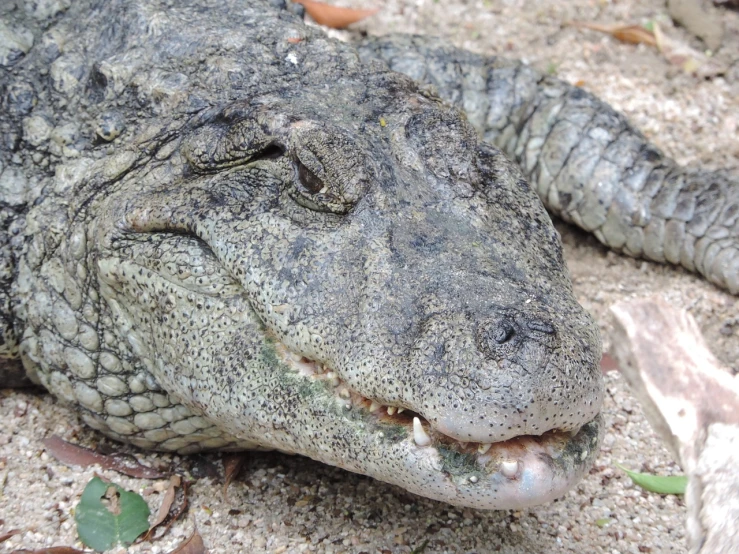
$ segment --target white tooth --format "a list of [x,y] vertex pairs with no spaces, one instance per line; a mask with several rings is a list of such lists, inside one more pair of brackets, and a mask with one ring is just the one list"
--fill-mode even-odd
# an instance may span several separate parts
[[427,446],[431,443],[431,439],[427,433],[424,430],[420,420],[418,417],[414,417],[413,422],[413,427],[414,439],[415,443],[419,446]]
[[406,409],[402,407],[398,407],[397,412],[399,414],[401,413]]
[[582,451],[580,456],[580,460],[583,461],[586,459],[589,454],[589,450],[587,449],[586,449]]
[[489,443],[480,443],[477,450],[480,455],[484,454],[488,452],[492,445]]
[[396,413],[396,407],[392,406],[388,406],[387,410],[387,414],[392,416],[393,415]]
[[468,444],[467,442],[460,442],[460,449],[464,449],[467,448]]
[[343,388],[339,391],[339,395],[344,398],[350,398],[351,394],[349,390],[347,388]]
[[369,410],[372,413],[378,411],[382,406],[376,402],[374,401],[372,401],[370,405]]
[[331,385],[335,387],[336,387],[340,384],[340,380],[336,373],[332,372],[328,372],[327,374],[326,372],[326,378]]
[[519,464],[517,460],[507,460],[500,463],[500,471],[506,478],[512,479],[517,475],[518,469]]
[[474,484],[478,482],[478,477],[474,475],[473,475],[469,477],[469,481]]

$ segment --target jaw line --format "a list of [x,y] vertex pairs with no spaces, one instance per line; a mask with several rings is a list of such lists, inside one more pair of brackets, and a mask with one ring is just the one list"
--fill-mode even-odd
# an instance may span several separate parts
[[[575,432],[548,431],[540,436],[523,436],[488,444],[462,442],[433,429],[420,415],[397,406],[382,406],[348,388],[337,374],[320,364],[293,353],[279,341],[275,341],[275,349],[286,370],[298,374],[299,378],[324,383],[339,405],[364,417],[369,424],[360,437],[367,452],[382,452],[404,466],[398,474],[382,472],[382,468],[373,467],[370,461],[349,460],[336,453],[323,451],[318,455],[307,454],[315,459],[397,485],[422,496],[461,506],[485,509],[517,509],[545,503],[563,495],[579,481],[592,465],[604,433],[603,417],[599,415]],[[414,436],[414,427],[422,426],[421,442]],[[409,480],[408,475],[419,478]]]

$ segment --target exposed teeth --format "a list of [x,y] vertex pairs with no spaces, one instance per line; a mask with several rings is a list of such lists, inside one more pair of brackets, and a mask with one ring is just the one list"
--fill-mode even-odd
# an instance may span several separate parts
[[[362,410],[367,410],[367,402],[369,402],[369,413],[386,412],[390,416],[403,413],[406,409],[402,407],[384,406],[376,401],[371,400],[349,390],[338,375],[322,364],[303,357],[281,347],[278,351],[286,360],[288,366],[298,373],[313,380],[322,379],[335,388],[339,399],[339,405],[350,411],[354,405]],[[413,417],[413,436],[415,444],[421,447],[429,446],[432,442],[431,436],[424,429],[420,417]],[[500,462],[499,470],[502,475],[509,479],[515,479],[519,472],[519,461],[514,459]],[[492,443],[469,443],[458,440],[457,445],[460,450],[471,448],[475,449],[478,455],[482,456],[488,453],[492,447]],[[275,312],[280,313],[288,309],[289,305],[272,306]],[[586,459],[589,453],[586,449],[580,455],[581,459]],[[468,481],[472,483],[477,482],[477,476],[471,476]],[[571,431],[573,436],[577,433],[580,429]]]
[[335,372],[329,372],[327,373],[326,374],[326,378],[329,383],[334,387],[338,387],[341,382],[340,379]]
[[413,422],[413,427],[414,439],[415,443],[419,446],[427,446],[431,443],[431,439],[427,433],[424,430],[420,420],[418,417],[414,417]]
[[483,443],[479,444],[478,449],[477,448],[478,453],[482,455],[488,452],[492,445],[489,443]]
[[478,477],[474,475],[473,475],[469,477],[469,481],[474,484],[478,482]]
[[507,460],[500,463],[500,471],[506,478],[513,479],[516,475],[518,471],[518,466],[519,464],[517,460]]

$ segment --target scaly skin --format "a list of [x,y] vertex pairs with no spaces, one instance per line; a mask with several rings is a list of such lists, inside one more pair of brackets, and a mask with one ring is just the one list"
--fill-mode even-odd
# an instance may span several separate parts
[[[87,423],[112,437],[144,447],[188,453],[204,449],[263,448],[294,452],[394,483],[431,498],[479,508],[510,508],[542,503],[566,492],[592,464],[602,432],[600,342],[596,325],[574,299],[557,235],[542,205],[514,165],[483,141],[461,114],[410,80],[375,62],[362,62],[353,47],[327,39],[283,10],[237,1],[160,3],[148,1],[80,2],[36,40],[36,47],[6,69],[2,83],[6,116],[0,124],[4,149],[0,179],[3,257],[0,358],[5,376],[20,357],[29,377],[79,409]],[[10,28],[35,27],[12,12]]]
[[553,77],[542,74],[520,62],[496,57],[487,57],[456,49],[434,39],[405,36],[367,40],[360,48],[365,58],[382,58],[393,69],[436,87],[440,96],[464,110],[470,122],[487,142],[494,144],[517,162],[549,211],[595,235],[600,242],[617,252],[658,262],[679,265],[702,276],[733,294],[739,294],[739,176],[736,170],[681,167],[664,155],[621,115],[589,93]]

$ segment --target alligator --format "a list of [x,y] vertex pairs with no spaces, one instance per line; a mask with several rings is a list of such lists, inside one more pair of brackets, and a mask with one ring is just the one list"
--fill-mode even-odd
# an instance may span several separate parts
[[0,7],[2,118],[0,122],[0,383],[11,386],[26,378],[78,409],[84,422],[106,435],[141,448],[186,453],[208,450],[275,450],[303,455],[400,486],[414,493],[456,505],[490,509],[527,507],[561,496],[591,468],[603,435],[601,345],[597,325],[574,297],[558,235],[545,208],[585,229],[615,251],[684,266],[735,294],[739,291],[739,187],[734,173],[680,167],[655,148],[621,115],[585,91],[517,62],[474,54],[418,37],[368,38],[356,45],[336,41],[305,25],[283,1],[197,0],[79,0]]

